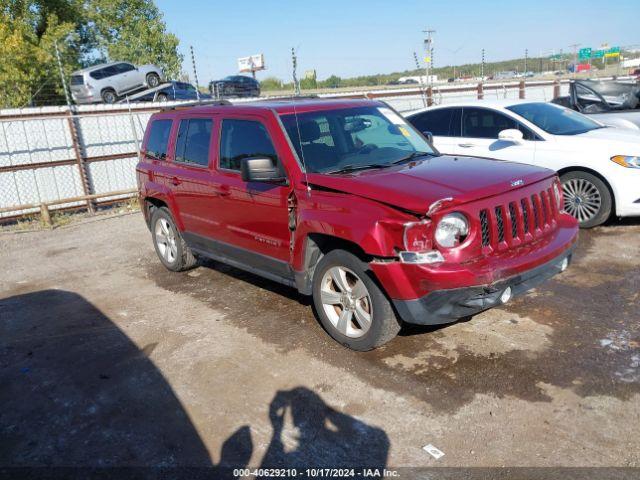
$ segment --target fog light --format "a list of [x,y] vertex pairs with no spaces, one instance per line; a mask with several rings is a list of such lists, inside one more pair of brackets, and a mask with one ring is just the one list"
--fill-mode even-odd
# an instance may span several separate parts
[[512,295],[512,291],[511,287],[507,287],[502,293],[500,297],[500,299],[501,303],[505,304],[506,303],[511,299]]
[[563,259],[560,265],[560,271],[563,272],[566,270],[569,264],[569,262],[568,258],[564,258],[566,259]]

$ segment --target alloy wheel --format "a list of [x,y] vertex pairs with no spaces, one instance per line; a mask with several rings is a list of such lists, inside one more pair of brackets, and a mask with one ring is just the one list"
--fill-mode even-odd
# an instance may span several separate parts
[[576,218],[582,223],[589,221],[596,217],[602,205],[602,200],[600,192],[596,186],[588,180],[581,178],[572,178],[563,183],[563,189],[565,202],[564,203],[565,210],[570,214]]
[[177,246],[174,232],[169,222],[165,218],[161,218],[156,222],[155,231],[155,238],[157,246],[161,256],[169,263],[174,263],[177,256]]
[[327,270],[322,279],[320,295],[324,311],[332,325],[342,334],[351,338],[358,338],[366,334],[371,327],[373,312],[371,297],[365,283],[350,269],[340,266],[334,266]]

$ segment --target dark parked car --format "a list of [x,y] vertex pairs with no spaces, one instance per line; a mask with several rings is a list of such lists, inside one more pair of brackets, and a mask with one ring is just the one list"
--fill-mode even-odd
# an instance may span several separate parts
[[[156,92],[152,92],[139,98],[139,101],[160,101],[187,100],[197,100],[196,87],[189,83],[172,81],[170,86]],[[208,94],[200,93],[200,99],[205,100],[213,98]]]
[[384,103],[360,100],[302,100],[298,99],[168,110],[153,115],[148,124],[137,174],[141,204],[159,259],[168,270],[177,271],[196,266],[196,256],[208,257],[285,284],[313,298],[320,321],[330,335],[340,343],[355,350],[370,350],[394,338],[402,323],[443,324],[508,302],[510,298],[543,282],[568,266],[577,234],[577,221],[562,210],[563,198],[556,172],[530,165],[461,156],[442,156],[410,125]]
[[258,81],[250,77],[239,75],[234,75],[232,76],[228,76],[220,80],[215,80],[209,83],[209,89],[212,95],[218,98],[241,97],[260,97],[260,86]]

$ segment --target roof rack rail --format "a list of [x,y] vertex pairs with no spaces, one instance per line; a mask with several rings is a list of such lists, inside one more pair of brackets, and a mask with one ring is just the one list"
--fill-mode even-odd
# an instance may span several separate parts
[[226,100],[206,100],[202,101],[195,101],[161,108],[161,111],[166,111],[177,110],[194,107],[201,106],[220,106],[233,105],[232,103]]
[[284,96],[278,96],[266,97],[260,98],[260,101],[290,101],[310,99],[321,100],[328,97],[320,97],[315,94],[309,94],[307,95],[302,95],[294,96],[296,95]]

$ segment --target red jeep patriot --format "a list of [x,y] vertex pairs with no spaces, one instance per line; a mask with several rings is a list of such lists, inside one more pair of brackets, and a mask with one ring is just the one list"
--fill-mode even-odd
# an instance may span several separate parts
[[422,324],[444,324],[501,304],[567,268],[579,230],[575,219],[562,211],[562,190],[554,172],[528,165],[476,158],[444,156],[389,106],[379,101],[296,99],[239,104],[217,104],[164,111],[153,115],[147,127],[137,173],[141,203],[159,259],[169,270],[178,271],[195,266],[197,256],[208,257],[283,283],[312,296],[320,321],[329,334],[340,343],[355,350],[368,350],[384,344],[398,333],[401,321]]

